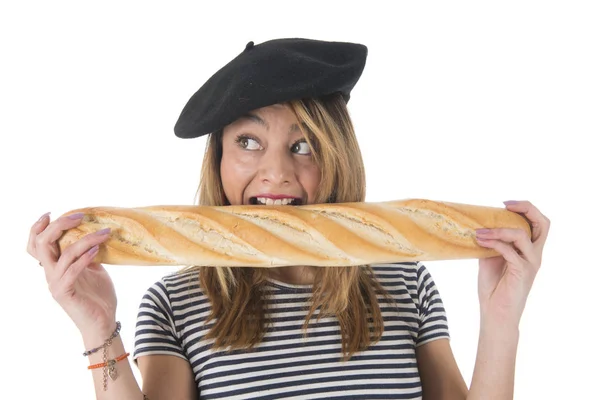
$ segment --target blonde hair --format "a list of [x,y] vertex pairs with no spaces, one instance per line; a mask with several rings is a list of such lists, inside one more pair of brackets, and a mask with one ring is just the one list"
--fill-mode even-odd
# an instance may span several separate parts
[[[285,103],[295,115],[321,172],[321,180],[315,203],[358,202],[365,200],[366,182],[364,167],[360,150],[345,102],[340,95],[332,95],[318,99],[305,99]],[[336,316],[341,332],[343,358],[348,359],[357,351],[365,350],[370,344],[379,340],[384,332],[383,320],[377,298],[378,292],[389,298],[387,294],[375,277],[370,265],[342,267],[317,268],[309,310],[303,327],[305,332],[316,310],[321,308],[316,320],[329,316]],[[251,348],[261,342],[264,335],[265,327],[263,288],[267,281],[268,269],[243,267],[190,267],[183,271],[198,270],[201,288],[210,300],[212,308],[206,322],[214,320],[214,324],[207,334],[205,339],[215,339],[214,345],[216,349],[232,349]],[[222,130],[209,136],[202,168],[201,179],[197,194],[199,205],[216,206],[229,205],[223,189],[220,173],[220,165],[222,154]]]

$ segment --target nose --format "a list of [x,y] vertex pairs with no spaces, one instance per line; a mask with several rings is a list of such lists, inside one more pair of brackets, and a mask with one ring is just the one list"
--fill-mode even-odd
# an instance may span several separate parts
[[261,158],[260,166],[258,171],[259,177],[264,183],[275,185],[289,184],[294,176],[294,164],[292,156],[289,152],[280,151],[277,149],[271,149],[265,152]]

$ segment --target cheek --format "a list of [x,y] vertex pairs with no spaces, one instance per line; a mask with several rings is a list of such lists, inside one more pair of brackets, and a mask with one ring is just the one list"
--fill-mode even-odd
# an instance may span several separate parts
[[252,166],[251,160],[242,158],[228,157],[224,153],[221,165],[221,176],[224,192],[230,203],[241,203],[243,192],[255,174],[255,170]]
[[320,182],[321,176],[320,169],[316,165],[312,164],[310,165],[306,165],[301,168],[300,169],[298,176],[300,183],[306,192],[311,202],[315,200],[316,195]]

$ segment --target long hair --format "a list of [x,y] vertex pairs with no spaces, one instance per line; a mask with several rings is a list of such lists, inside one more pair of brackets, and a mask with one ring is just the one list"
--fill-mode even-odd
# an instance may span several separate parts
[[[321,178],[315,203],[361,202],[365,200],[366,182],[364,167],[360,150],[345,102],[341,96],[336,94],[316,99],[305,99],[285,103],[295,115],[321,173]],[[384,327],[382,315],[378,304],[377,293],[389,298],[369,265],[356,266],[317,268],[310,304],[303,328],[305,332],[318,309],[317,320],[329,316],[335,316],[339,324],[343,358],[347,360],[356,352],[364,350],[382,337]],[[264,286],[267,282],[268,270],[263,268],[237,267],[190,267],[184,271],[198,270],[201,288],[211,301],[211,312],[206,321],[215,321],[205,338],[214,340],[214,349],[249,349],[260,343],[265,331],[264,298]],[[223,189],[220,173],[220,165],[222,154],[222,131],[217,131],[208,138],[197,195],[199,205],[220,206],[229,205]]]

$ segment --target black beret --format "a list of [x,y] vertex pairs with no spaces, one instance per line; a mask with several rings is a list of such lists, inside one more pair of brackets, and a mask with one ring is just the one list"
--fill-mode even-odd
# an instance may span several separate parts
[[175,125],[175,135],[180,138],[195,138],[217,131],[252,110],[282,102],[311,97],[318,97],[339,92],[347,103],[350,98],[350,93],[362,74],[366,62],[367,47],[361,44],[341,42],[332,42],[298,38],[275,39],[256,45],[250,41],[243,52],[214,74],[189,100],[182,111]]

